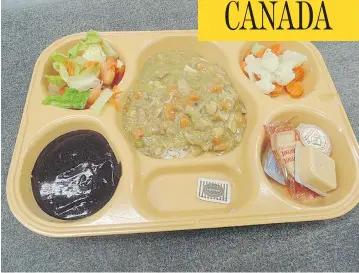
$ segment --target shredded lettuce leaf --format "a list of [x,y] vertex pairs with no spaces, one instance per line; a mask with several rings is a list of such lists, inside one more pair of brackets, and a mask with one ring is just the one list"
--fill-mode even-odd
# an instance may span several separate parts
[[100,45],[90,45],[87,50],[85,50],[82,56],[87,60],[90,61],[96,61],[101,63],[106,61],[106,55],[103,51]]
[[86,38],[84,42],[84,43],[88,45],[93,44],[99,44],[102,40],[98,33],[96,31],[92,30],[91,30],[87,32]]
[[66,83],[60,76],[48,75],[44,77],[48,80],[49,85],[48,86],[49,93],[52,95],[58,95],[61,88],[66,85]]
[[89,75],[95,75],[97,78],[100,72],[100,67],[99,63],[98,65],[86,68],[86,69],[82,71],[80,75],[82,76]]
[[89,108],[97,114],[99,115],[101,112],[103,108],[106,103],[111,97],[113,93],[114,92],[110,89],[105,89],[97,99],[93,105]]
[[64,63],[68,58],[69,57],[62,54],[55,52],[52,54],[52,59],[56,62]]
[[88,47],[89,46],[82,41],[81,41],[78,43],[72,48],[68,51],[69,58],[72,59],[77,57],[81,51],[83,51],[87,49]]
[[74,76],[76,76],[80,75],[81,71],[83,67],[83,65],[78,63],[75,63],[74,68]]
[[88,45],[82,41],[80,41],[78,45],[78,50],[81,51],[86,50],[88,47]]
[[72,48],[68,51],[68,56],[69,54],[70,58],[74,58],[78,56],[79,50],[79,43],[77,44]]
[[45,99],[42,103],[46,105],[50,105],[57,106],[61,108],[72,109],[76,109],[81,110],[85,108],[87,102],[90,95],[90,91],[83,92],[79,92],[75,89],[71,88],[66,88],[65,93],[61,96],[50,96],[46,98]]
[[73,76],[68,78],[67,83],[70,88],[73,88],[79,91],[79,92],[83,92],[88,90],[94,88],[100,87],[102,84],[102,82],[98,79],[96,75],[81,75],[77,76]]
[[69,77],[68,72],[64,64],[60,62],[54,62],[53,64],[53,68],[57,71],[62,79],[66,82],[67,82]]
[[45,77],[48,81],[50,83],[54,85],[63,87],[66,83],[62,78],[61,76],[55,75],[46,75]]
[[77,58],[72,59],[72,61],[74,64],[74,76],[76,76],[80,75],[81,72],[84,66],[87,61],[87,60],[80,56],[75,57]]
[[50,94],[53,95],[58,95],[61,88],[66,85],[66,82],[59,76],[58,76],[49,75],[44,77],[48,80],[48,89]]
[[48,88],[48,92],[49,90],[50,95],[60,95],[59,90],[60,92],[61,86],[60,88],[57,86],[50,83],[49,82]]
[[116,58],[120,57],[119,56],[117,52],[116,52],[106,40],[102,40],[103,42],[103,50],[106,55],[106,56]]
[[75,64],[79,64],[83,66],[86,64],[87,60],[81,56],[78,56],[72,60]]

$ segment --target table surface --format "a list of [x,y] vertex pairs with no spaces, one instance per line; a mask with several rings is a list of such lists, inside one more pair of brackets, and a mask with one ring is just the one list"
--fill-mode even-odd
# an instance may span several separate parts
[[[6,0],[2,12],[2,177],[2,271],[259,271],[263,270],[274,271],[359,271],[359,205],[343,217],[326,221],[231,228],[99,237],[55,239],[41,236],[29,231],[14,218],[7,205],[5,187],[8,170],[35,61],[43,50],[54,41],[65,35],[94,29],[102,31],[182,29],[197,29],[197,1],[187,0],[180,1],[150,0],[83,0],[43,1]],[[322,54],[337,88],[357,138],[359,137],[359,43],[335,43],[321,42],[315,44]]]

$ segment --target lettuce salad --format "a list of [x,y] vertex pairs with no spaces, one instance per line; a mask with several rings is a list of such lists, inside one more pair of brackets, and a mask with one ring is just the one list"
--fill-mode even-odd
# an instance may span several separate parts
[[96,113],[100,113],[105,104],[109,102],[115,106],[117,111],[119,107],[116,97],[120,92],[117,86],[123,76],[126,68],[119,58],[118,54],[107,41],[102,39],[97,32],[91,30],[87,32],[86,38],[81,41],[68,51],[66,55],[56,52],[52,53],[53,67],[57,73],[54,75],[46,75],[45,77],[48,83],[48,90],[50,95],[43,101],[43,104],[56,106],[63,108],[80,110],[90,108]]

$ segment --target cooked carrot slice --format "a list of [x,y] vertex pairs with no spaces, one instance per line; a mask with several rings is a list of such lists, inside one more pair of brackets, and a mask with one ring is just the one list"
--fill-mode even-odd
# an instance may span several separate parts
[[220,117],[215,115],[213,117],[212,115],[212,120],[215,121],[221,120],[220,119]]
[[243,61],[240,63],[240,67],[243,73],[248,77],[248,74],[245,70],[245,66],[246,68],[247,64],[245,61]]
[[221,93],[223,91],[223,87],[219,84],[217,84],[214,88],[217,93]]
[[210,91],[208,92],[212,92],[213,94],[213,92],[220,93],[223,91],[223,87],[219,84],[216,84],[208,90]]
[[273,91],[269,94],[271,98],[272,97],[277,97],[281,94],[274,91]]
[[176,108],[174,104],[166,104],[166,110],[169,111],[175,111]]
[[114,106],[117,112],[121,111],[120,110],[120,105],[116,98],[112,97],[107,101],[110,103]]
[[268,48],[265,47],[254,55],[256,56],[254,57],[261,58],[262,58],[264,54],[266,49]]
[[220,103],[219,105],[221,109],[227,111],[229,108],[227,104],[225,103]]
[[187,127],[188,126],[190,122],[189,117],[188,115],[184,114],[185,115],[181,116],[180,121],[180,127],[183,128]]
[[248,55],[252,54],[251,49],[251,48],[247,50],[246,54],[245,54],[243,59],[245,59]]
[[175,118],[175,112],[166,112],[166,119],[169,120],[174,120]]
[[166,111],[165,115],[167,120],[174,120],[175,118],[175,110],[176,108],[174,104],[167,104],[166,107]]
[[202,64],[198,64],[197,67],[198,70],[202,71],[206,70],[206,67]]
[[214,143],[212,144],[217,145],[221,144],[222,140],[219,136],[213,136],[213,140],[212,138],[213,142]]
[[284,92],[285,88],[284,87],[279,85],[275,83],[274,82],[275,88],[269,95],[272,97],[276,97],[280,95]]
[[303,87],[300,82],[294,81],[293,81],[286,86],[286,90],[292,98],[297,98],[301,97],[304,91]]
[[293,70],[293,71],[295,74],[295,79],[293,80],[300,82],[304,80],[305,75],[305,71],[303,67],[304,66],[297,66],[299,67],[295,67]]
[[135,99],[139,99],[142,98],[142,93],[140,92],[136,92],[135,95]]
[[200,97],[199,95],[195,94],[190,94],[188,95],[191,101],[195,102],[199,101]]
[[139,128],[134,128],[136,129],[132,129],[134,130],[132,131],[135,138],[138,139],[144,136],[144,132],[143,129]]
[[275,90],[273,91],[279,92],[277,93],[281,93],[280,94],[285,92],[285,87],[280,85],[276,83],[274,83],[275,87]]
[[254,73],[254,77],[256,81],[259,81],[260,79],[259,75],[255,74]]
[[282,54],[282,52],[281,45],[279,44],[275,44],[270,47],[270,48],[273,53],[278,56]]

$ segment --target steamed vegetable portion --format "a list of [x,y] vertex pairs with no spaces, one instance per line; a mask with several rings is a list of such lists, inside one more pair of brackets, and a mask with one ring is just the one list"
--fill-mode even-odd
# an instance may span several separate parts
[[275,44],[268,48],[263,45],[255,44],[248,52],[240,64],[242,70],[245,75],[258,86],[260,87],[264,94],[274,97],[287,93],[293,98],[298,98],[302,96],[304,92],[304,89],[302,83],[305,77],[304,63],[308,61],[308,57],[297,52],[289,50],[283,50],[280,44]]
[[54,75],[46,75],[45,77],[48,83],[48,88],[50,95],[43,102],[43,104],[49,104],[63,108],[76,109],[82,109],[89,108],[94,109],[96,113],[100,113],[107,101],[114,105],[118,111],[118,104],[115,97],[120,94],[117,86],[124,75],[125,67],[119,58],[118,54],[107,41],[102,39],[96,31],[89,31],[85,39],[81,41],[68,51],[66,55],[55,52],[52,54],[53,68],[57,73]]
[[219,154],[232,150],[240,141],[246,126],[245,114],[246,110],[237,92],[225,72],[216,65],[208,62],[196,53],[187,51],[168,51],[156,54],[149,58],[145,64],[136,83],[130,92],[125,106],[123,120],[124,127],[135,147],[148,156],[159,158],[167,158],[180,157],[190,154],[197,156],[205,152],[213,152]]

